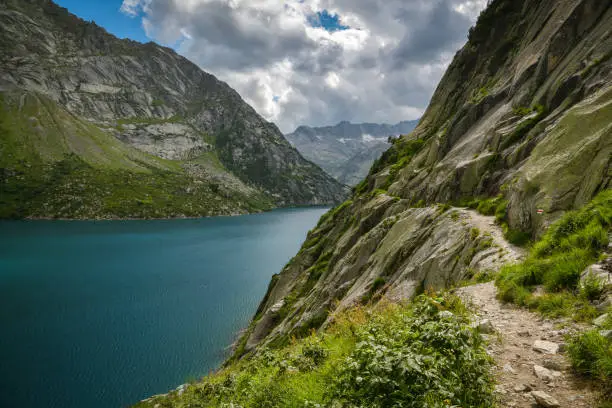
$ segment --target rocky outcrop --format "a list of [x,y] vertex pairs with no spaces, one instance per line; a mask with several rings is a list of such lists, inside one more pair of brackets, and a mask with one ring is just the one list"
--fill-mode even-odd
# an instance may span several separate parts
[[367,174],[372,164],[383,152],[389,148],[388,138],[409,134],[416,126],[419,121],[404,121],[395,125],[377,124],[370,123],[354,124],[344,121],[334,126],[316,127],[300,126],[293,133],[286,135],[287,140],[305,157],[318,165],[340,182],[352,186],[358,184]]
[[[299,154],[285,139],[277,127],[263,119],[230,87],[171,50],[152,43],[144,44],[118,39],[93,23],[82,21],[48,0],[8,0],[0,3],[0,90],[3,96],[3,128],[12,131],[13,142],[3,144],[0,165],[6,174],[17,172],[28,175],[26,164],[52,164],[57,155],[50,155],[33,145],[34,151],[18,150],[13,143],[29,145],[34,131],[29,125],[29,114],[23,111],[25,123],[13,120],[11,111],[22,112],[24,99],[39,99],[52,106],[54,115],[95,128],[95,132],[111,135],[120,142],[116,148],[128,153],[134,149],[175,163],[162,163],[159,167],[178,169],[187,162],[190,166],[206,163],[206,167],[216,167],[219,173],[231,173],[260,196],[257,200],[280,206],[312,204],[329,204],[341,201],[345,194],[345,188]],[[86,162],[100,167],[100,161],[92,164],[88,154],[82,154],[75,144],[88,144],[87,140],[50,147],[64,155],[77,154]],[[17,133],[16,127],[26,131]],[[48,133],[55,129],[42,129]],[[62,136],[72,138],[74,134]]]
[[[470,34],[470,41],[457,55],[441,82],[428,109],[412,137],[426,140],[423,151],[400,172],[389,191],[404,198],[431,203],[502,193],[509,199],[509,223],[512,228],[538,233],[563,211],[583,205],[597,192],[611,186],[610,159],[612,151],[612,108],[611,66],[612,45],[609,28],[612,17],[610,3],[591,0],[555,2],[553,8],[550,1],[496,1],[492,2]],[[537,209],[544,209],[544,216],[537,216]]]
[[497,269],[503,263],[517,259],[520,253],[502,243],[501,231],[485,231],[487,224],[460,209],[450,207],[480,197],[497,198],[495,211],[507,232],[537,235],[565,211],[582,206],[598,192],[611,186],[610,160],[612,156],[612,47],[609,28],[612,24],[611,4],[592,0],[553,1],[549,0],[493,0],[469,34],[469,42],[459,51],[437,89],[427,111],[411,135],[396,140],[373,167],[367,178],[355,188],[352,199],[324,216],[295,258],[274,278],[246,336],[246,350],[261,344],[274,344],[324,325],[332,319],[335,311],[353,304],[374,301],[381,295],[404,298],[430,287],[438,290],[473,274]]
[[[466,278],[498,268],[503,264],[520,258],[521,254],[508,247],[474,219],[471,211],[441,207],[410,208],[408,202],[382,194],[360,206],[346,207],[326,219],[308,236],[308,240],[296,258],[275,278],[260,308],[246,344],[247,351],[261,342],[281,341],[291,334],[307,332],[333,318],[333,313],[357,304],[375,301],[384,293],[389,298],[395,300],[407,299],[427,289],[442,289]],[[488,219],[488,225],[494,222]]]

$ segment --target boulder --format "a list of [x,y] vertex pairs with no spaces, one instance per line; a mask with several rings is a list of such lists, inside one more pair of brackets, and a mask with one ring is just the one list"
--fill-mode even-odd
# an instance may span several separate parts
[[552,359],[549,358],[544,360],[542,365],[549,370],[560,371],[562,370],[562,367],[560,363]]
[[494,333],[495,329],[489,319],[484,319],[479,322],[475,324],[475,328],[480,332],[486,334],[490,334]]
[[532,390],[532,387],[528,384],[519,384],[514,387],[514,391],[518,393],[528,392]]
[[550,395],[542,391],[532,391],[531,394],[534,399],[538,405],[544,407],[548,408],[552,408],[561,407],[558,401]]
[[606,321],[608,317],[608,315],[607,313],[600,316],[593,321],[593,324],[598,327],[602,327]]
[[602,285],[606,286],[612,284],[612,275],[605,269],[603,265],[599,264],[595,264],[586,268],[581,274],[581,282],[589,278],[595,278],[600,281]]
[[544,354],[556,354],[559,350],[559,344],[547,341],[541,340],[536,340],[532,346],[533,350]]
[[612,294],[608,294],[595,306],[597,311],[602,313],[608,310],[612,305]]
[[534,372],[535,374],[538,378],[546,383],[552,382],[554,379],[561,376],[561,373],[557,371],[551,370],[548,369],[539,365],[534,365]]
[[612,339],[612,330],[602,330],[598,333],[602,336],[607,339]]

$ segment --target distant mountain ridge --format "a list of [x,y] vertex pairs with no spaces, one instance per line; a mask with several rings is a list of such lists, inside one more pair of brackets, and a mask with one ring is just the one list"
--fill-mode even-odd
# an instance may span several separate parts
[[231,88],[172,50],[153,43],[144,44],[116,38],[94,23],[85,22],[49,0],[2,0],[0,6],[0,217],[125,218],[199,216],[243,213],[285,206],[336,203],[344,198],[347,190],[318,167],[307,161],[289,144],[275,125],[266,121]]
[[403,121],[395,125],[368,123],[354,124],[347,121],[343,121],[333,126],[319,127],[300,126],[292,133],[285,135],[292,145],[296,147],[304,157],[318,165],[343,184],[354,185],[358,183],[367,175],[371,165],[382,153],[390,147],[388,140],[389,136],[397,136],[409,133],[417,126],[419,120]]

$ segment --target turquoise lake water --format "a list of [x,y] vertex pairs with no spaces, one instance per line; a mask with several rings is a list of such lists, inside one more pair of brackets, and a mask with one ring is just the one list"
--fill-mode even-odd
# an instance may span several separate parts
[[255,215],[190,220],[71,222],[53,221],[0,222],[0,408],[101,408],[124,407],[154,394],[166,392],[217,367],[227,355],[227,349],[240,329],[247,325],[265,292],[271,276],[279,271],[297,252],[307,233],[326,210],[321,208],[281,210]]

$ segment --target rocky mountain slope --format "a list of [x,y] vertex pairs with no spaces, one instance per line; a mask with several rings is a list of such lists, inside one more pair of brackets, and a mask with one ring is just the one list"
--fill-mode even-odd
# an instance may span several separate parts
[[228,86],[171,50],[152,43],[144,44],[118,39],[94,24],[83,21],[48,0],[2,0],[0,8],[0,217],[152,217],[210,215],[248,212],[279,206],[332,203],[342,201],[345,189],[315,165],[304,159],[285,139],[276,126],[265,121]]
[[566,211],[583,206],[599,192],[611,188],[612,120],[612,51],[612,4],[595,0],[493,0],[470,32],[468,43],[456,54],[415,131],[399,140],[377,160],[367,178],[355,188],[352,198],[323,217],[295,258],[271,281],[267,294],[237,350],[238,355],[261,345],[284,345],[291,336],[303,336],[312,329],[328,325],[340,310],[379,298],[406,299],[427,288],[442,289],[471,276],[495,271],[508,260],[508,252],[477,227],[462,207],[469,204],[488,214],[494,213],[508,240],[517,243],[536,238]]
[[419,121],[404,121],[394,125],[366,123],[354,124],[344,121],[334,126],[316,127],[300,126],[292,133],[285,136],[288,140],[304,157],[320,166],[341,183],[352,186],[358,184],[367,174],[373,162],[386,150],[390,147],[388,140],[391,136],[395,137],[408,134],[416,127]]

